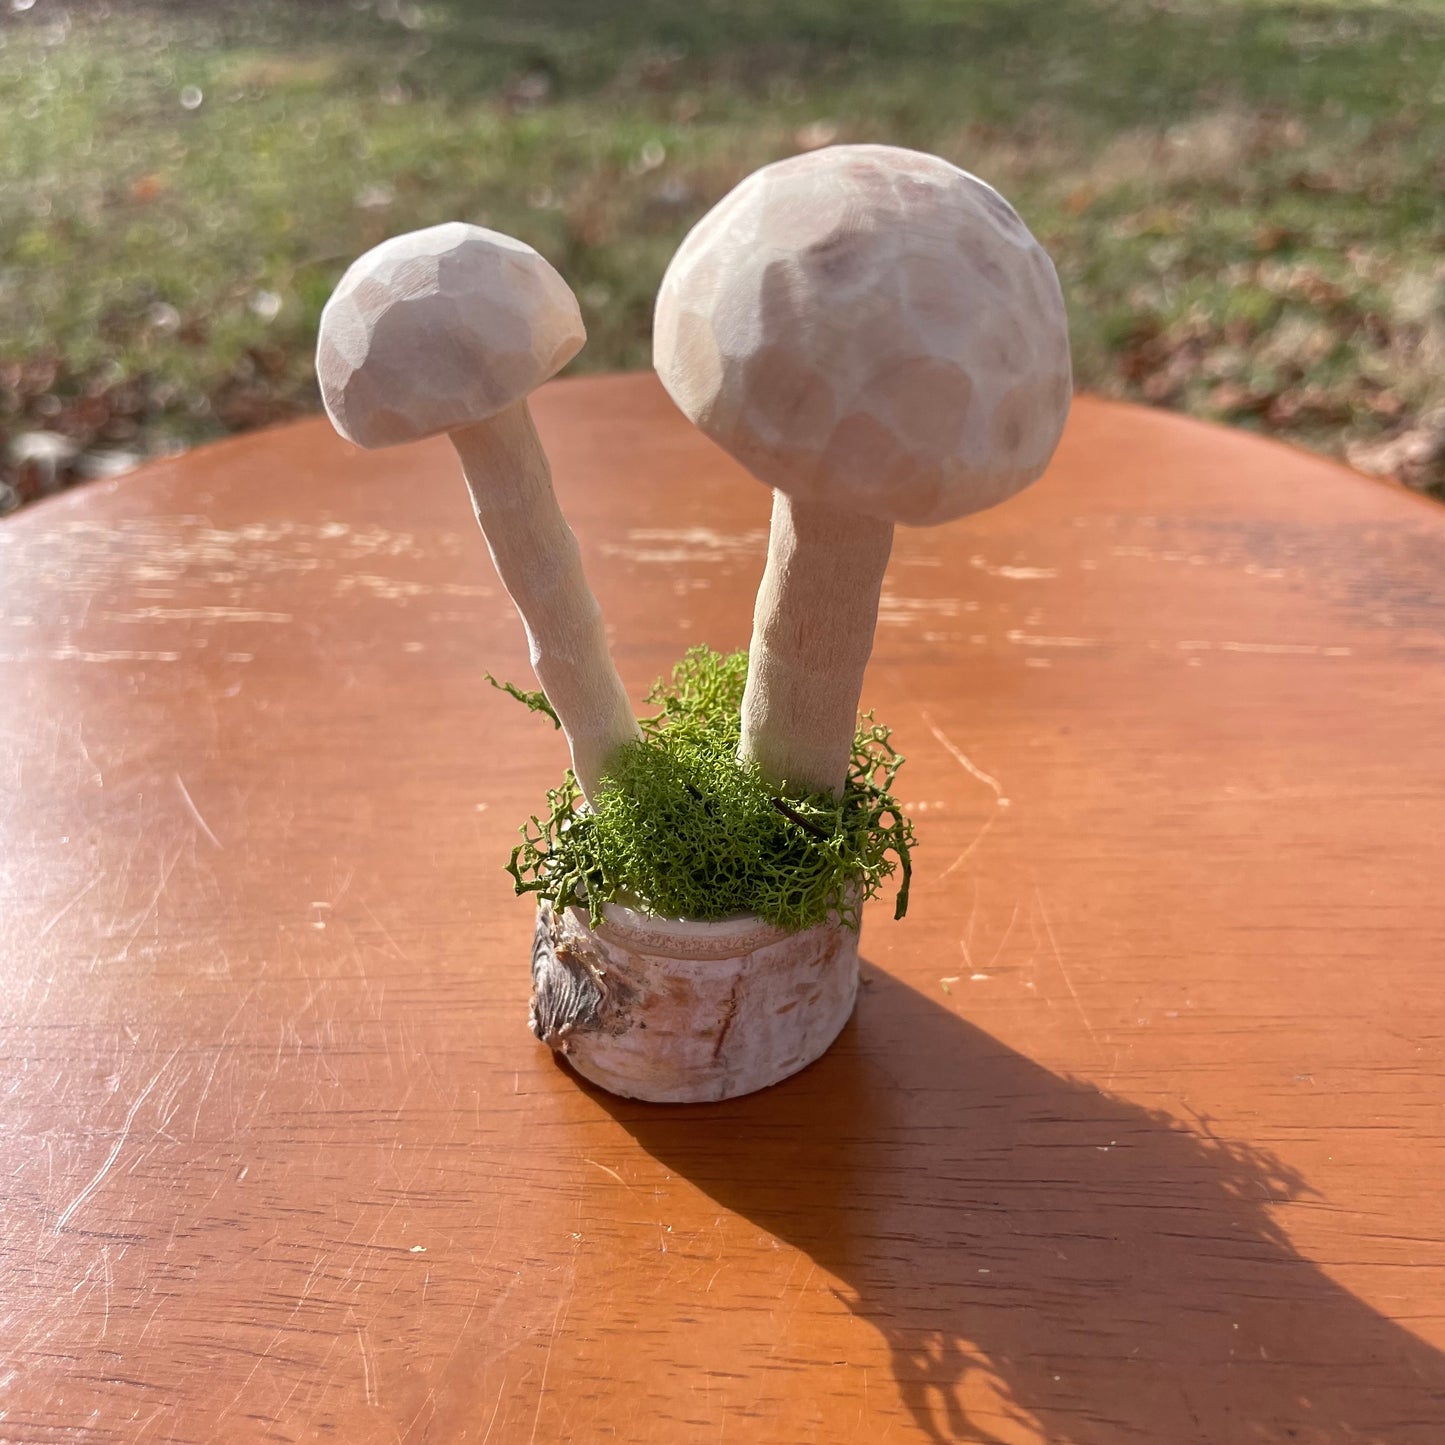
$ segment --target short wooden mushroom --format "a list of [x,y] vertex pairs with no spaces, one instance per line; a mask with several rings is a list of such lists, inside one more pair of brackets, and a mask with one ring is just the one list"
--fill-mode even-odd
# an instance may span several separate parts
[[655,312],[654,359],[661,381],[687,416],[775,491],[768,560],[756,607],[740,752],[776,784],[797,791],[842,789],[894,524],[933,525],[993,506],[1040,476],[1058,443],[1071,401],[1071,375],[1064,304],[1052,262],[1007,201],[985,183],[939,158],[891,146],[831,147],[770,165],[744,180],[692,229],[666,271]]
[[348,269],[322,313],[316,367],[326,408],[339,433],[365,448],[386,447],[446,431],[460,458],[476,512],[496,567],[525,624],[533,668],[569,739],[576,776],[585,793],[591,794],[618,748],[641,734],[609,653],[600,609],[584,577],[576,540],[556,503],[550,471],[525,399],[578,352],[586,338],[576,299],[558,273],[531,246],[478,226],[451,223],[393,238],[363,255]]

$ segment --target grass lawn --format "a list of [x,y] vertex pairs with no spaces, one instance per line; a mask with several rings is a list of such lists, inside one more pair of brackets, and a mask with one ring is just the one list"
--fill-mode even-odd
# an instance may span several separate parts
[[[1278,434],[1445,495],[1445,0],[551,0],[294,0],[60,4],[58,0],[0,0],[0,444],[37,430],[66,434],[85,450],[73,475],[253,426],[317,407],[310,360],[319,310],[344,265],[386,235],[449,218],[477,221],[530,240],[558,266],[580,295],[590,334],[582,370],[647,366],[651,304],[662,269],[688,226],[733,183],[763,162],[827,141],[886,140],[938,152],[985,176],[1011,197],[1056,259],[1070,305],[1079,384]],[[29,492],[39,475],[10,461],[0,477]]]

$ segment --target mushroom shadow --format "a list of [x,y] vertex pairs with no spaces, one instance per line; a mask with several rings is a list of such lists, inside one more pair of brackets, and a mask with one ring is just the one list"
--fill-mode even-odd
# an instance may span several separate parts
[[1354,1296],[1298,1251],[1273,1216],[1273,1206],[1312,1195],[1305,1181],[1266,1150],[1217,1137],[1204,1119],[1188,1123],[1051,1072],[877,968],[867,964],[857,1013],[831,1052],[809,1070],[758,1095],[713,1106],[654,1106],[592,1093],[647,1152],[723,1206],[799,1249],[839,1282],[838,1296],[885,1336],[903,1402],[932,1441],[1014,1441],[1023,1422],[1056,1445],[1227,1445],[1262,1442],[1436,1445],[1445,1437],[1445,1355]]

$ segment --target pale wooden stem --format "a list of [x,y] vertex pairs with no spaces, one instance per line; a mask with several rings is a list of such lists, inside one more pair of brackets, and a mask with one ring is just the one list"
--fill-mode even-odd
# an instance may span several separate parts
[[775,491],[767,564],[756,601],[747,686],[743,703],[740,757],[756,762],[769,782],[795,790],[841,792],[847,776],[865,667],[871,651],[881,587],[892,542],[893,526]]
[[618,748],[641,735],[637,722],[610,655],[600,608],[586,580],[576,539],[556,503],[549,467],[525,400],[485,421],[451,433],[494,564],[525,625],[534,673],[561,721],[571,749],[574,771],[585,794],[591,797]]

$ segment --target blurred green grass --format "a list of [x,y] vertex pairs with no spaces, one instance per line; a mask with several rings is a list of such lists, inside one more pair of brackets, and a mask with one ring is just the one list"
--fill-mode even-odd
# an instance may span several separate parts
[[591,337],[580,370],[647,366],[651,302],[662,270],[685,229],[732,184],[763,162],[826,141],[883,140],[935,151],[983,175],[1011,197],[1056,259],[1069,301],[1079,384],[1269,431],[1445,493],[1445,0],[1049,0],[474,0],[96,4],[84,10],[39,0],[0,16],[0,430],[63,432],[83,446],[151,454],[316,407],[310,360],[319,309],[347,261],[389,233],[462,217],[519,235],[548,255],[578,291]]

